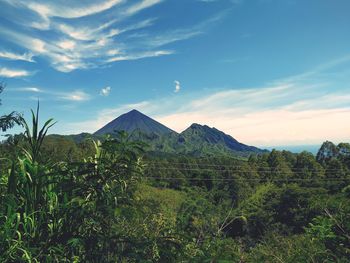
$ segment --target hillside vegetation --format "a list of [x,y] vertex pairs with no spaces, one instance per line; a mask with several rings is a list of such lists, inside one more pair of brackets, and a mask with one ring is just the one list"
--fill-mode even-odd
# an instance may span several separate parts
[[55,136],[46,137],[46,132],[53,123],[51,119],[39,128],[38,113],[34,113],[30,125],[20,116],[17,122],[25,128],[22,134],[10,137],[0,145],[0,262],[291,262],[349,262],[350,252],[350,145],[346,143],[335,145],[330,142],[324,143],[316,157],[307,152],[296,154],[284,151],[274,151],[251,155],[245,160],[240,160],[229,155],[214,154],[199,158],[192,155],[157,155],[145,154],[147,147],[144,142],[131,140],[124,131],[113,137],[107,137],[100,141],[88,139],[77,142],[67,137]]

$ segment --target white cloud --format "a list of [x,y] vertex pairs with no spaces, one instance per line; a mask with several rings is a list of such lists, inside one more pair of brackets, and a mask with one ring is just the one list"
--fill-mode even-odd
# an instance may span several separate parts
[[17,88],[8,88],[7,91],[10,92],[23,92],[40,93],[46,93],[46,91],[40,88],[36,87],[21,87]]
[[[91,95],[81,90],[76,90],[66,91],[62,92],[43,88],[35,87],[19,87],[17,88],[9,88],[8,91],[17,92],[30,92],[40,94],[38,93],[45,95],[45,100],[62,100],[74,102],[78,102],[87,101],[91,99]],[[41,100],[43,99],[42,97]]]
[[66,100],[71,101],[78,101],[76,102],[86,101],[91,99],[91,96],[88,94],[82,91],[72,91],[74,92],[59,93],[58,95],[58,99]]
[[17,91],[32,92],[37,93],[41,93],[45,92],[41,89],[36,87],[24,87],[22,88],[14,89]]
[[62,48],[66,50],[73,50],[75,48],[76,44],[76,42],[71,40],[65,40],[58,42],[58,44],[57,45]]
[[166,55],[170,55],[174,53],[174,51],[166,50],[160,50],[158,51],[149,51],[136,54],[128,55],[122,55],[113,57],[106,60],[106,62],[110,63],[112,62],[130,60],[136,60],[145,58],[162,56]]
[[111,91],[111,87],[109,86],[106,87],[101,89],[100,94],[100,95],[105,96],[109,96],[109,95]]
[[36,62],[33,59],[33,54],[29,52],[27,53],[22,54],[18,54],[6,51],[0,51],[0,58],[3,58],[11,60],[20,60],[30,62]]
[[174,81],[175,87],[175,88],[174,92],[177,93],[180,91],[181,87],[180,82],[176,80]]
[[[69,72],[79,69],[87,69],[110,63],[127,60],[133,60],[168,55],[176,52],[162,48],[162,46],[197,36],[202,33],[202,29],[206,29],[209,23],[214,23],[218,18],[208,20],[199,24],[180,29],[172,29],[167,32],[147,29],[155,24],[158,18],[152,17],[141,20],[137,17],[128,19],[132,16],[143,10],[161,3],[163,0],[141,0],[132,2],[123,0],[104,0],[95,1],[89,0],[81,2],[58,0],[54,2],[26,0],[13,0],[6,3],[13,5],[15,11],[22,19],[14,21],[27,29],[20,31],[0,26],[0,37],[4,37],[19,46],[28,49],[31,55],[46,58],[54,69],[63,72]],[[37,29],[27,28],[29,24],[39,29],[48,31],[44,34],[38,34]],[[94,17],[87,17],[99,13],[99,20]],[[24,9],[30,10],[33,14],[28,15],[28,12],[23,12]],[[23,56],[23,58],[30,60],[32,58]]]
[[78,26],[71,26],[67,24],[63,23],[54,23],[54,25],[55,29],[67,35],[67,36],[76,40],[89,41],[91,41],[104,35],[103,29],[104,30],[108,28],[116,22],[116,21],[117,20],[113,19],[112,20],[97,26],[91,26],[86,25],[77,27]]
[[74,7],[62,4],[60,5],[45,3],[46,4],[29,1],[14,1],[21,3],[29,9],[35,12],[44,18],[53,17],[70,18],[68,19],[77,18],[88,16],[102,12],[107,10],[124,1],[121,0],[109,0],[102,2],[96,3],[88,6],[78,7]]
[[36,38],[31,37],[23,34],[8,30],[0,27],[2,33],[8,35],[9,39],[20,46],[30,49],[34,54],[42,56],[48,58],[54,68],[60,71],[65,72],[69,72],[76,69],[81,68],[85,68],[88,66],[87,62],[82,60],[82,54],[78,53],[73,50],[68,49],[73,47],[73,44],[68,42],[62,41],[64,42],[53,43]]
[[120,54],[121,51],[118,49],[112,49],[110,50],[109,50],[106,52],[107,56],[115,56],[119,54]]
[[173,31],[156,36],[152,36],[148,39],[144,39],[144,44],[146,44],[150,46],[151,47],[158,47],[162,46],[179,41],[188,39],[196,36],[202,33],[201,31],[191,30],[185,29],[187,30],[179,30]]
[[62,24],[57,24],[56,28],[68,36],[74,39],[79,40],[92,40],[94,37],[94,33],[99,30],[98,29],[82,28],[78,28],[72,27],[66,24],[64,24],[60,23]]
[[[173,54],[173,51],[165,50],[138,51],[136,50],[130,51],[122,45],[115,44],[111,38],[103,37],[90,41],[81,41],[66,39],[56,42],[47,41],[5,29],[1,32],[8,36],[15,43],[21,46],[29,49],[35,54],[48,58],[54,68],[59,71],[66,72],[70,72],[77,69],[82,69],[94,67],[100,64],[103,64],[126,60],[136,60],[151,57],[155,57]],[[136,26],[146,25],[150,22],[144,22]]]
[[34,52],[43,53],[47,52],[47,49],[45,47],[46,43],[43,41],[39,39],[29,38],[28,39],[29,43],[27,44],[30,44],[29,48],[31,48]]
[[1,77],[12,78],[24,77],[32,75],[34,73],[24,70],[14,69],[10,69],[3,67],[4,68],[0,68],[0,75]]
[[148,8],[154,5],[158,4],[164,0],[143,0],[138,3],[130,7],[126,10],[126,14],[129,15],[133,15],[143,10],[144,9]]

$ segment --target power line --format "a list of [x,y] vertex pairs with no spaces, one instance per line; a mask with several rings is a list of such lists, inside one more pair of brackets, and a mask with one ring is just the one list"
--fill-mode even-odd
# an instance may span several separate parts
[[150,179],[169,180],[181,180],[202,181],[259,181],[259,182],[263,181],[267,182],[274,181],[284,181],[288,182],[299,181],[309,181],[307,182],[314,181],[346,181],[350,180],[350,178],[312,178],[308,179],[304,178],[284,179],[274,178],[276,179],[267,179],[259,178],[261,179],[255,178],[194,178],[174,177],[165,177],[147,176],[142,178]]
[[[251,168],[251,166],[243,167],[245,166],[237,165],[231,165],[211,164],[207,164],[199,163],[201,164],[189,163],[164,163],[158,162],[160,163],[154,162],[150,162],[150,164],[159,165],[174,165],[195,166],[215,167],[226,168],[237,168],[241,169],[243,168],[248,169],[246,168]],[[344,171],[344,169],[335,168],[329,169],[323,167],[319,170],[315,169],[310,169],[306,167],[305,168],[291,167],[286,167],[286,169],[288,169],[292,171],[299,171],[297,170],[303,171],[307,170],[308,171],[315,171],[317,172],[323,169],[325,171]],[[262,171],[266,170],[267,171],[271,171],[271,169],[275,169],[277,168],[266,166],[256,166],[258,167],[253,167],[257,170]],[[150,167],[158,169],[164,169],[161,167],[154,167],[150,166]],[[174,169],[178,169],[178,167],[174,167]],[[190,167],[189,169],[195,169]],[[203,167],[197,167],[200,169]]]
[[[240,172],[244,173],[251,172],[258,172],[275,173],[279,174],[283,173],[288,174],[297,174],[314,173],[318,173],[322,171],[318,170],[307,170],[309,169],[303,170],[304,169],[287,171],[266,170],[252,170],[232,169],[220,169],[200,168],[201,167],[196,168],[176,167],[152,167],[157,171],[161,170],[166,171],[196,171],[201,172],[205,171],[210,172]],[[338,169],[340,170],[335,170],[330,174],[336,174],[336,172],[347,172],[343,170]],[[153,170],[150,171],[154,172]],[[326,173],[329,174],[331,173]]]

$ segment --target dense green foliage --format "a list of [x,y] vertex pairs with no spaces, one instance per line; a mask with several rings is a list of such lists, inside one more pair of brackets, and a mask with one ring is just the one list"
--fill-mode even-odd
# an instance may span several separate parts
[[148,147],[139,141],[130,141],[125,133],[120,132],[118,136],[100,141],[88,139],[77,142],[67,137],[57,136],[45,136],[48,128],[52,125],[52,120],[47,121],[40,130],[37,113],[33,113],[31,126],[22,118],[20,123],[25,129],[23,134],[10,137],[0,145],[0,262],[324,262],[350,262],[350,145],[342,143],[336,146],[327,141],[321,148],[316,159],[312,154],[305,152],[298,154],[276,151],[252,156],[247,160],[240,160],[227,155],[198,158],[186,155],[178,156],[154,156],[143,151]]
[[[0,131],[4,132],[9,129],[14,127],[16,125],[20,125],[22,116],[16,112],[14,111],[9,114],[1,116],[0,117]],[[0,94],[4,91],[5,87],[6,86],[4,82],[0,82]],[[0,100],[0,106],[1,104],[1,98]]]

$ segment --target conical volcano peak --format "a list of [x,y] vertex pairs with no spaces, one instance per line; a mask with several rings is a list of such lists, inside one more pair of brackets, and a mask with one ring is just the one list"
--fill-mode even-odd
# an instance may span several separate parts
[[128,119],[133,118],[133,119],[137,118],[135,119],[141,118],[139,119],[149,118],[148,116],[139,111],[135,109],[132,109],[132,110],[119,116],[117,119],[123,117],[124,119]]
[[132,110],[124,114],[125,115],[145,115],[139,111],[135,109],[132,109]]
[[121,115],[94,133],[97,135],[112,134],[122,130],[131,133],[137,130],[143,133],[149,134],[153,133],[154,134],[162,135],[170,133],[175,133],[171,129],[158,122],[137,110],[133,108],[133,110]]

